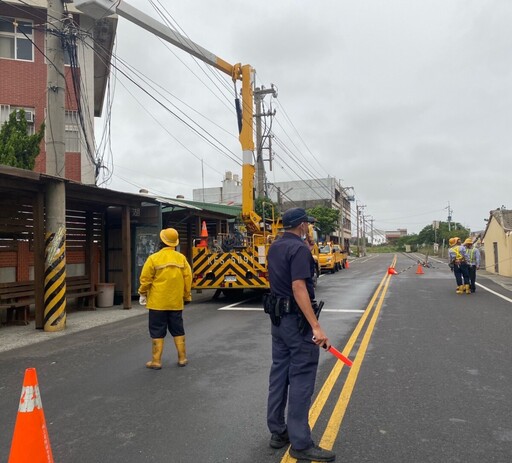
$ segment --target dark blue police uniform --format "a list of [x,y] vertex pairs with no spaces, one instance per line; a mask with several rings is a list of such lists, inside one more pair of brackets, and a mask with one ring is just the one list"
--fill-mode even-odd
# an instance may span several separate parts
[[[290,313],[284,313],[278,326],[271,324],[272,342],[272,363],[269,380],[269,390],[267,414],[267,424],[271,433],[283,434],[287,429],[292,448],[297,450],[308,449],[313,445],[308,418],[314,388],[319,356],[319,349],[312,341],[312,331],[308,324],[305,331],[302,335],[298,328],[300,308],[293,304]],[[305,280],[310,299],[314,299],[314,289],[311,270],[313,258],[308,247],[299,236],[287,232],[270,246],[268,257],[268,265],[271,293],[281,297],[287,297],[293,300],[292,284],[293,280]],[[288,402],[287,418],[285,421],[285,409]]]

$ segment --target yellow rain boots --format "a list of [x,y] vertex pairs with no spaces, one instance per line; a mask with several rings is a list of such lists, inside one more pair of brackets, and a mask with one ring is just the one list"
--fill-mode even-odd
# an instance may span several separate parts
[[183,367],[187,365],[188,361],[186,357],[185,335],[181,336],[178,336],[174,337],[174,340],[178,354],[178,366]]
[[161,360],[163,351],[164,343],[164,338],[156,338],[152,340],[152,360],[146,363],[146,367],[152,369],[158,370],[161,369]]
[[465,293],[467,294],[471,294],[470,286],[471,285],[467,284],[465,286]]
[[464,285],[461,285],[457,287],[456,292],[458,294],[462,294],[464,291]]

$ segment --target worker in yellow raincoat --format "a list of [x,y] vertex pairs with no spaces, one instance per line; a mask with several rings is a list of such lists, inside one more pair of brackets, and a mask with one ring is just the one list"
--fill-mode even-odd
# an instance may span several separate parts
[[192,274],[190,266],[184,255],[175,250],[179,243],[179,234],[174,228],[167,228],[160,232],[162,247],[159,251],[149,256],[143,267],[140,278],[140,286],[138,290],[140,303],[149,309],[149,330],[152,341],[152,360],[146,363],[146,368],[161,370],[162,364],[161,360],[164,346],[164,340],[168,329],[173,338],[178,354],[178,366],[184,366],[188,363],[186,355],[185,336],[182,313],[185,305],[191,301],[191,290]]

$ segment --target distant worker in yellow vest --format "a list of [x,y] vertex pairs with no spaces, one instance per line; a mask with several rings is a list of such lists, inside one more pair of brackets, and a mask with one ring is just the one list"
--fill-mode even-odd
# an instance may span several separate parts
[[140,278],[140,286],[138,290],[140,303],[149,309],[149,330],[152,341],[152,360],[146,363],[147,368],[159,370],[163,366],[161,361],[164,344],[164,339],[168,330],[173,337],[178,354],[178,365],[184,367],[188,362],[186,357],[185,334],[182,314],[185,304],[191,301],[191,290],[192,274],[190,266],[184,255],[175,250],[179,243],[179,234],[174,228],[167,228],[160,232],[161,244],[162,248],[157,252],[149,256],[143,267]]
[[469,275],[468,260],[465,247],[461,243],[461,239],[458,237],[454,237],[449,240],[449,245],[450,247],[448,251],[449,261],[450,268],[453,270],[456,280],[457,286],[456,293],[459,294],[465,293],[470,294],[470,284]]
[[468,265],[470,285],[470,292],[474,293],[476,289],[476,272],[480,267],[480,252],[478,248],[474,247],[471,239],[467,238],[463,244],[466,249],[466,253],[468,257]]

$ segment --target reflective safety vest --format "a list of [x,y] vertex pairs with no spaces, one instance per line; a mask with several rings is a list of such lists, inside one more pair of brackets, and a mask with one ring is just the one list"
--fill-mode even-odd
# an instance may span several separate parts
[[476,259],[475,256],[475,248],[466,249],[466,251],[468,256],[469,264],[472,265],[477,265]]
[[460,251],[460,245],[453,246],[455,247],[450,248],[451,254],[452,252],[452,262],[456,263],[457,264],[463,263],[466,261],[465,257]]

